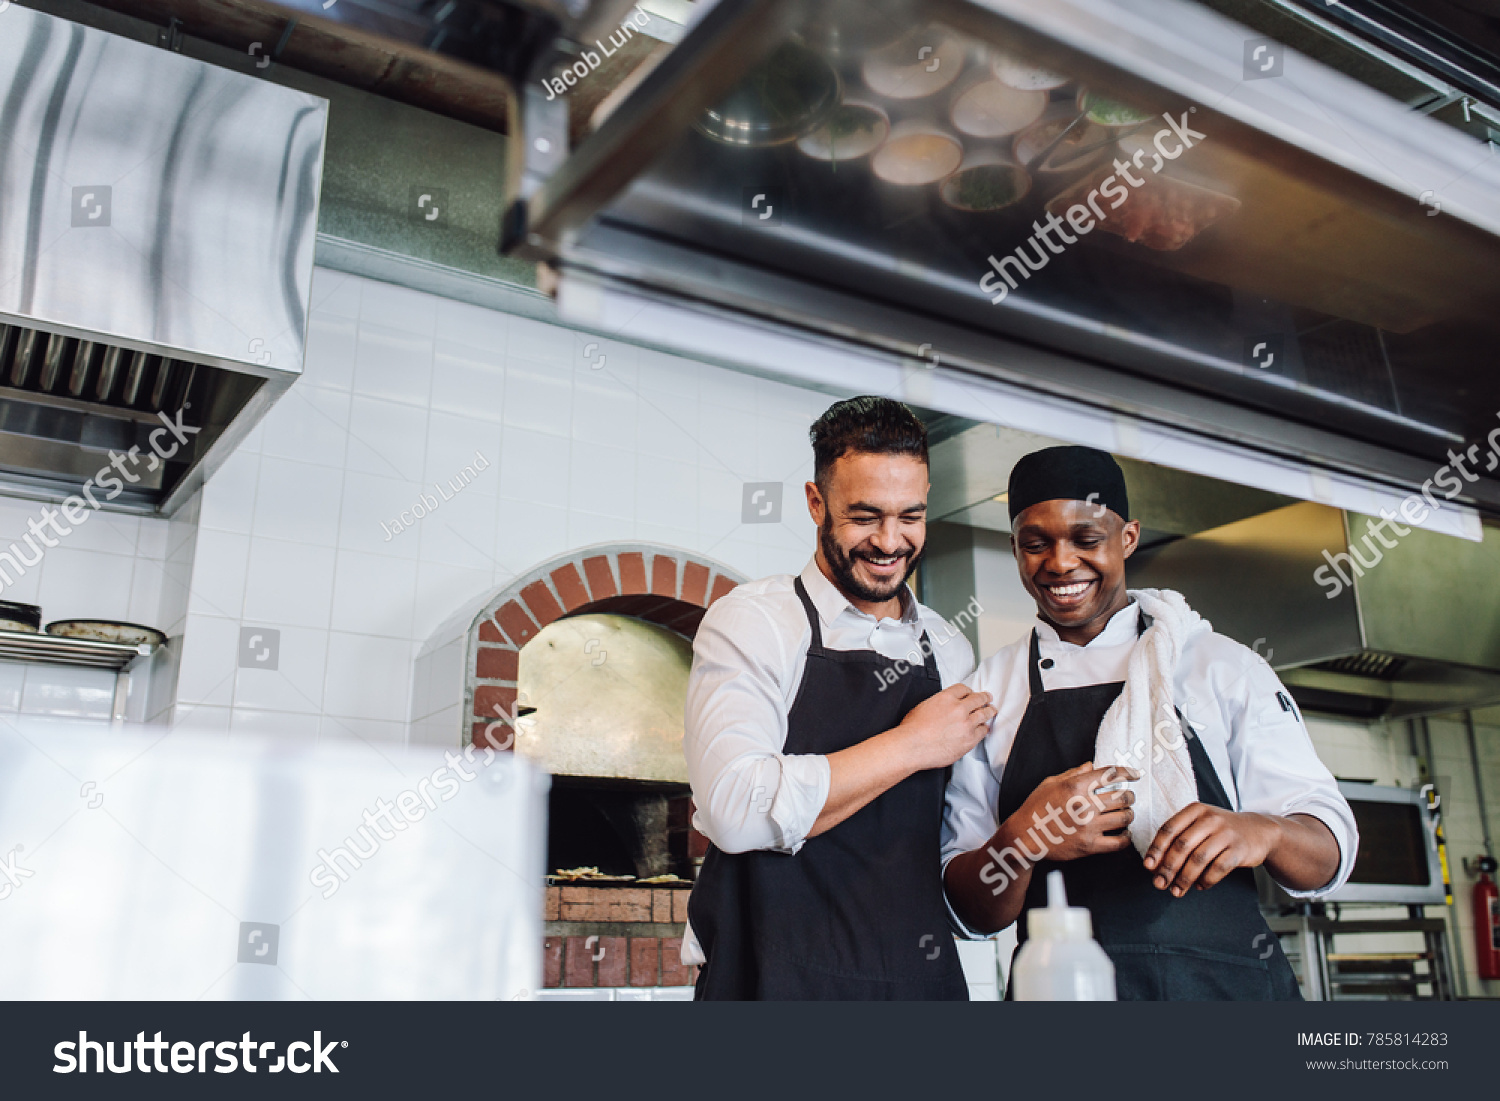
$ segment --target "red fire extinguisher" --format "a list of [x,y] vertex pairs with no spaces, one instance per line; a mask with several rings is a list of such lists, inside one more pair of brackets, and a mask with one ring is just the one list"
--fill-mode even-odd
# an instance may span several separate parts
[[1477,969],[1479,976],[1485,979],[1500,979],[1500,892],[1491,876],[1497,869],[1497,859],[1485,855],[1478,860],[1480,875],[1473,889],[1473,899]]

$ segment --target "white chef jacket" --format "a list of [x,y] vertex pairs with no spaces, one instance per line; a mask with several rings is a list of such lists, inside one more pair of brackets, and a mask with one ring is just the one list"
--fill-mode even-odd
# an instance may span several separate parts
[[[1352,812],[1328,769],[1317,756],[1300,715],[1273,670],[1259,654],[1222,635],[1206,631],[1186,641],[1174,679],[1174,702],[1201,742],[1235,810],[1277,815],[1308,814],[1325,823],[1337,842],[1341,861],[1331,882],[1311,892],[1286,889],[1294,898],[1319,898],[1344,884],[1352,869],[1358,837]],[[997,713],[984,740],[956,764],[948,787],[942,835],[944,869],[955,856],[984,847],[998,828],[996,805],[1005,766],[1029,699],[1029,633],[982,662],[966,682],[972,689],[991,693]],[[1083,647],[1061,640],[1053,626],[1037,619],[1039,656],[1054,663],[1039,671],[1046,690],[1125,681],[1129,657],[1138,637],[1139,612],[1134,601],[1112,617],[1102,632]],[[955,927],[973,939],[981,939],[954,916]]]
[[[762,849],[792,854],[800,850],[828,798],[831,771],[825,754],[784,754],[789,712],[801,681],[812,634],[791,575],[778,575],[740,585],[710,607],[697,630],[685,710],[684,750],[696,805],[693,825],[723,851],[737,853]],[[859,610],[823,575],[814,558],[799,575],[819,618],[824,647],[836,650],[872,649],[888,657],[922,665],[920,637],[925,629],[944,688],[961,680],[974,669],[973,651],[967,640],[939,615],[915,600],[904,585],[901,590],[902,617],[880,619]],[[702,953],[689,926],[684,937],[683,960],[689,964],[704,962]]]

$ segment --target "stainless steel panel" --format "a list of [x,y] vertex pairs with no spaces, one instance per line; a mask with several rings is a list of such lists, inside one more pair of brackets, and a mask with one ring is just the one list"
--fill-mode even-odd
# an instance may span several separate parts
[[[1401,537],[1386,529],[1391,548],[1368,536],[1366,518],[1314,503],[1300,503],[1138,553],[1127,566],[1131,585],[1177,589],[1221,632],[1262,652],[1305,706],[1371,717],[1434,714],[1481,706],[1500,700],[1500,592],[1492,581],[1500,572],[1500,532],[1487,526],[1479,543],[1413,529]],[[1353,585],[1336,584],[1335,560]]]
[[[1500,171],[1481,143],[1289,50],[1281,80],[1246,74],[1248,31],[1196,5],[1158,0],[890,0],[848,3],[720,3],[525,202],[524,249],[581,277],[630,284],[631,290],[733,310],[867,346],[929,348],[944,371],[975,371],[1173,424],[1191,407],[1189,428],[1275,454],[1404,486],[1418,485],[1450,446],[1490,430],[1500,391],[1484,368],[1496,325]],[[1081,168],[1055,183],[1040,171],[1030,190],[977,217],[942,189],[957,178],[902,188],[858,157],[831,166],[793,143],[766,149],[728,148],[690,130],[728,76],[742,74],[778,43],[770,27],[795,27],[798,40],[824,50],[851,100],[876,94],[856,53],[829,46],[828,28],[869,30],[894,14],[897,30],[941,23],[968,36],[953,94],[880,100],[893,125],[936,128],[948,149],[957,88],[986,76],[986,52],[998,48],[1070,77],[1045,110],[1073,111],[1080,88],[1124,101],[1164,128],[1163,111],[1204,137],[1180,158],[1142,171],[1200,215],[1158,219],[1162,207],[1125,207],[1148,230],[1193,230],[1154,244],[1134,230],[1091,235],[1065,250],[1036,230],[1058,183],[1086,192],[1096,174]],[[995,257],[1027,255],[1031,257],[1008,296],[995,295]],[[1006,133],[959,142],[973,156],[1019,154]],[[1500,482],[1488,477],[1464,491],[1500,515]],[[771,221],[747,213],[755,193],[779,198]],[[1121,163],[1146,152],[1143,134],[1118,139]],[[1038,352],[1061,352],[1077,365],[1051,371]],[[1267,335],[1284,344],[1274,356],[1256,356]],[[1255,416],[1275,422],[1269,431],[1249,430]]]
[[1313,577],[1325,548],[1337,551],[1346,545],[1341,511],[1306,501],[1137,553],[1127,564],[1131,586],[1177,589],[1219,632],[1267,654],[1275,667],[1296,666],[1340,656],[1363,649],[1355,590],[1346,589],[1332,600]]
[[327,111],[325,100],[13,5],[0,12],[0,318],[21,318],[51,331],[264,374],[300,372],[303,359]]
[[1392,540],[1396,545],[1388,548],[1367,534],[1365,517],[1349,514],[1349,527],[1366,559],[1378,551],[1380,563],[1356,581],[1367,648],[1375,651],[1421,655],[1427,658],[1486,669],[1500,669],[1500,543],[1500,529],[1485,527],[1481,543],[1464,542],[1418,529]]
[[[982,423],[933,445],[930,455],[933,487],[929,502],[929,516],[999,531],[1010,532],[1009,511],[1003,499],[1012,467],[1024,454],[1062,442],[1028,432]],[[1190,535],[1291,504],[1290,498],[1125,457],[1118,458],[1126,479],[1132,514],[1147,531],[1159,536]]]

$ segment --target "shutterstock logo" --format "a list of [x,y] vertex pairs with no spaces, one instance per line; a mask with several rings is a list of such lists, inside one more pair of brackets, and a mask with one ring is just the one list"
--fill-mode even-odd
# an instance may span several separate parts
[[166,1041],[158,1030],[150,1041],[143,1030],[132,1040],[120,1041],[120,1061],[116,1062],[116,1041],[89,1040],[87,1031],[80,1030],[77,1041],[64,1040],[54,1046],[54,1073],[63,1074],[95,1072],[121,1074],[137,1070],[141,1073],[208,1073],[230,1074],[242,1069],[249,1074],[264,1070],[270,1073],[340,1073],[330,1054],[337,1048],[348,1048],[348,1040],[323,1042],[321,1031],[314,1031],[311,1042],[299,1040],[286,1045],[284,1054],[276,1054],[277,1041],[255,1041],[247,1030],[239,1040],[212,1041]]
[[72,192],[73,199],[71,225],[76,228],[107,227],[111,225],[112,187],[105,185],[73,187]]

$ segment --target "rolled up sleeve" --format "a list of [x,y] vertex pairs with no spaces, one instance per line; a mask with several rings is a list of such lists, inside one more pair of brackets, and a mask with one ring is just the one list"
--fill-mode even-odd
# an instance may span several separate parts
[[[984,847],[999,828],[995,813],[999,790],[999,782],[990,765],[985,742],[981,742],[954,765],[947,788],[941,835],[942,867],[946,884],[946,869],[950,861],[960,855]],[[945,901],[953,931],[961,937],[969,940],[992,939],[1000,933],[983,934],[975,932],[959,918],[946,894]]]
[[1321,898],[1344,884],[1350,876],[1358,846],[1358,833],[1351,808],[1338,789],[1334,776],[1319,758],[1299,712],[1284,708],[1277,694],[1291,698],[1272,669],[1258,656],[1244,673],[1244,694],[1236,693],[1228,749],[1242,810],[1279,816],[1308,815],[1319,819],[1334,837],[1340,854],[1337,872],[1329,882],[1317,889],[1300,891],[1281,884],[1290,896],[1307,899]]
[[827,800],[831,770],[825,756],[782,753],[788,729],[783,680],[791,675],[793,644],[754,601],[730,595],[714,604],[702,621],[694,641],[694,658],[688,686],[685,716],[684,749],[697,810],[694,825],[725,853],[767,850],[794,853],[801,848]]

